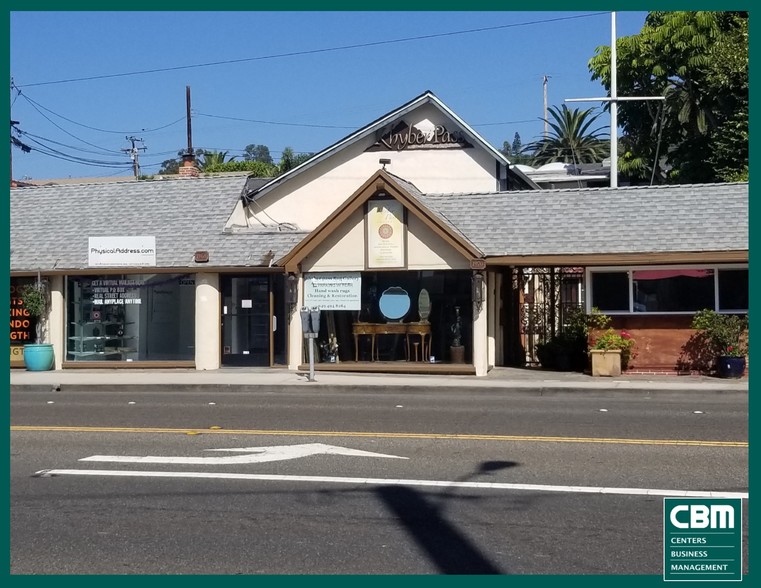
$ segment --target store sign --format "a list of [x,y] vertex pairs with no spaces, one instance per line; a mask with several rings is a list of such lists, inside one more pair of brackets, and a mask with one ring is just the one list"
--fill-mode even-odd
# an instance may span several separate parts
[[342,272],[340,273],[305,273],[304,278],[304,306],[308,308],[318,308],[322,310],[342,310],[359,311],[361,307],[361,272]]
[[108,237],[88,237],[88,266],[93,267],[149,267],[156,266],[156,245],[154,236],[112,236]]
[[384,268],[404,268],[406,264],[404,212],[403,206],[399,201],[391,199],[376,199],[368,201],[366,218],[367,236],[367,269]]
[[24,366],[23,353],[23,345],[29,343],[34,343],[36,336],[36,318],[31,316],[29,312],[25,307],[22,295],[22,291],[25,285],[32,282],[22,280],[12,279],[10,289],[10,366]]
[[431,126],[427,129],[422,129],[410,126],[402,122],[389,132],[381,136],[378,142],[371,147],[370,151],[387,150],[401,151],[406,149],[437,148],[464,148],[472,146],[459,131],[450,131],[442,125]]

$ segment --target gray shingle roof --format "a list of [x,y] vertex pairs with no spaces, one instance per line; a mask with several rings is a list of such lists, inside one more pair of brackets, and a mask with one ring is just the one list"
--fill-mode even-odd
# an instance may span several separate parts
[[[262,265],[261,257],[271,249],[277,258],[281,257],[306,236],[307,232],[282,232],[264,228],[225,234],[223,228],[243,189],[246,178],[239,176],[153,181],[129,181],[105,184],[100,183],[17,188],[10,191],[11,242],[10,271],[86,269],[88,236],[156,236],[157,267],[188,268],[254,266]],[[208,250],[210,258],[208,264],[194,264],[193,253],[197,250]]]
[[683,185],[668,186],[526,191],[467,194],[412,194],[451,225],[455,226],[487,256],[628,253],[735,251],[748,250],[748,183],[732,183],[726,184]]

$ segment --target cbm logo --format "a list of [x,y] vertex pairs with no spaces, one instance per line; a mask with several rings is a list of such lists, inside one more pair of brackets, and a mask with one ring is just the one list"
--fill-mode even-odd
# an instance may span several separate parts
[[733,506],[724,504],[692,504],[688,505],[684,504],[680,504],[671,508],[670,515],[670,521],[677,529],[735,529],[735,510]]
[[743,561],[743,511],[742,498],[664,498],[663,515],[663,581],[687,582],[692,581],[742,581]]

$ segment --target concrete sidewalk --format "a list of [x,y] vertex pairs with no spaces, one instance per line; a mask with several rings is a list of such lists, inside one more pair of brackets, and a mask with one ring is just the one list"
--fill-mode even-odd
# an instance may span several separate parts
[[190,369],[109,369],[87,370],[74,369],[43,372],[33,372],[20,369],[10,369],[10,384],[13,390],[27,387],[55,389],[94,387],[103,390],[133,389],[137,387],[169,389],[195,388],[210,386],[237,387],[329,387],[362,388],[366,387],[435,389],[440,388],[459,388],[509,390],[654,390],[729,392],[749,392],[749,378],[725,379],[703,376],[664,376],[628,374],[613,378],[592,376],[574,372],[557,372],[534,369],[506,368],[493,368],[486,377],[446,375],[413,375],[374,373],[316,372],[316,381],[310,383],[305,372],[273,368],[225,368],[217,370],[201,371]]

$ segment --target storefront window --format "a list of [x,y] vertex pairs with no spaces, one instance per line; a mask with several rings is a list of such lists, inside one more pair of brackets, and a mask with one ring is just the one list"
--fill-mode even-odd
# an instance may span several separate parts
[[721,311],[748,311],[748,268],[715,268],[675,267],[671,268],[640,268],[608,270],[593,270],[590,275],[591,295],[591,306],[608,313],[689,313],[705,308]]
[[193,360],[195,355],[195,281],[193,275],[175,274],[134,274],[67,277],[67,361],[170,361]]
[[[472,361],[472,294],[471,271],[390,271],[390,272],[361,272],[361,310],[322,311],[320,332],[316,342],[317,358],[320,362],[375,361],[385,362],[408,361],[443,363]],[[464,353],[452,350],[456,333]]]
[[23,345],[35,342],[36,334],[36,318],[31,316],[29,311],[25,308],[22,293],[24,286],[35,282],[33,278],[11,278],[10,283],[10,360],[11,366],[23,366]]

